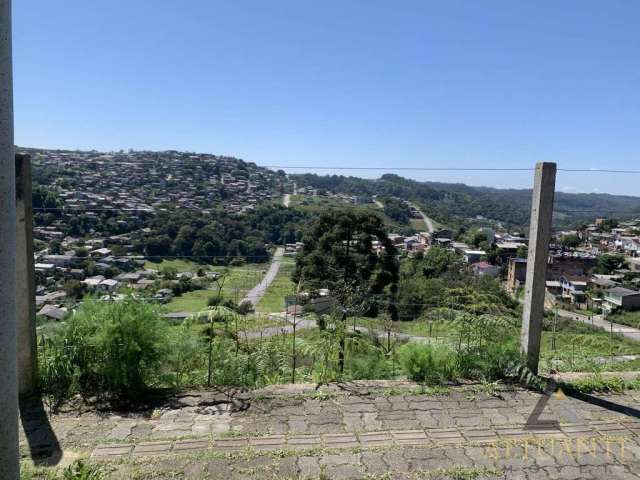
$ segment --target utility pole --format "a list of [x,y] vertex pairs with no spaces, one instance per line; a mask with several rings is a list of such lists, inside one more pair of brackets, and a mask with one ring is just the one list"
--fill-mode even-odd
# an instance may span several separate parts
[[0,279],[0,357],[0,480],[13,480],[19,478],[18,421],[17,343],[16,288],[16,235],[17,231],[16,212],[15,169],[13,123],[13,95],[11,29],[11,0],[0,0]]
[[548,258],[548,252],[551,234],[556,172],[556,163],[542,162],[536,165],[532,198],[529,242],[521,336],[521,349],[526,358],[527,367],[537,375],[539,360],[543,318],[544,312],[546,274]]

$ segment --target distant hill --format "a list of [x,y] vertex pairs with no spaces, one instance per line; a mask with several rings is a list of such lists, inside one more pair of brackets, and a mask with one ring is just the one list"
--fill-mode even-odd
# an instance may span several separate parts
[[[386,195],[395,196],[420,203],[427,214],[442,223],[452,226],[468,224],[471,219],[482,217],[487,220],[500,223],[506,227],[523,228],[529,223],[531,195],[531,189],[501,189],[485,187],[474,187],[459,183],[420,182],[392,174],[386,174],[375,180],[335,175],[320,176],[313,174],[289,175],[300,187],[307,186],[339,193],[354,194]],[[640,197],[604,194],[578,194],[555,192],[554,225],[559,228],[575,226],[592,221],[597,217],[613,217],[622,218],[640,215]]]

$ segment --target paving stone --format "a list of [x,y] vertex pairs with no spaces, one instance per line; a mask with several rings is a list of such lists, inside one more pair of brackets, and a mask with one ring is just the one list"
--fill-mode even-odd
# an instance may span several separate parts
[[196,421],[191,428],[191,430],[194,435],[203,434],[210,434],[212,431],[211,427],[212,427],[211,423],[197,422]]
[[326,478],[338,480],[358,480],[362,479],[363,475],[363,468],[359,465],[339,465],[335,466],[328,466],[325,471]]
[[234,438],[230,439],[217,439],[214,441],[213,448],[217,450],[237,450],[245,448],[249,445],[248,439],[244,438]]
[[298,472],[301,479],[319,478],[321,474],[321,470],[318,459],[319,458],[315,457],[304,456],[297,459]]
[[96,458],[109,457],[115,457],[122,456],[130,454],[134,447],[134,445],[130,444],[124,445],[106,445],[98,446],[93,452],[92,457]]
[[358,436],[361,443],[365,447],[373,447],[392,444],[393,438],[390,432],[368,432],[366,433],[360,433]]
[[502,437],[506,439],[523,438],[529,438],[533,436],[531,430],[527,430],[521,427],[495,427],[495,431],[499,437]]
[[462,432],[465,438],[472,442],[483,442],[494,441],[498,439],[498,435],[492,429],[484,428],[470,428],[468,429],[463,429]]
[[345,453],[341,453],[339,454],[328,454],[321,457],[319,461],[320,465],[325,466],[352,465],[359,464],[359,455],[355,454]]
[[203,478],[212,479],[222,479],[226,480],[230,479],[232,474],[232,470],[231,466],[227,460],[223,459],[215,459],[208,462],[207,467],[207,475]]
[[186,425],[181,422],[167,421],[169,422],[161,422],[156,425],[153,430],[154,432],[165,431],[175,431],[186,430],[191,428],[191,424]]
[[286,443],[287,448],[302,449],[320,448],[322,445],[322,438],[318,435],[303,435],[299,436],[293,436],[288,438]]
[[276,469],[276,478],[281,479],[291,479],[298,478],[298,472],[299,472],[296,459],[295,457],[285,457],[278,462]]
[[616,435],[622,432],[628,432],[624,425],[616,422],[597,422],[597,421],[592,424],[595,429],[600,432],[604,433],[608,435]]
[[561,426],[561,431],[566,435],[570,437],[583,437],[595,433],[595,429],[588,425],[581,424],[571,424],[569,425],[565,425]]
[[207,477],[206,473],[207,465],[205,462],[192,462],[185,466],[184,471],[184,478],[187,480],[200,480]]
[[134,427],[136,426],[136,422],[121,421],[112,429],[107,438],[117,440],[123,440],[130,436]]
[[391,450],[383,453],[383,461],[387,464],[390,471],[400,473],[408,472],[410,468],[409,462],[400,454],[398,450]]
[[172,447],[172,442],[144,442],[136,445],[133,451],[133,455],[153,455],[164,454],[169,453]]
[[391,431],[391,433],[395,442],[400,445],[425,445],[430,443],[424,430],[401,430],[397,431]]
[[180,437],[190,436],[192,434],[192,430],[190,429],[188,430],[167,430],[153,431],[149,434],[149,438],[153,440],[170,439]]
[[388,468],[386,463],[384,462],[382,454],[377,452],[362,452],[360,460],[366,472],[370,476],[377,475],[381,475],[387,472]]
[[323,443],[326,448],[344,448],[357,447],[361,445],[358,440],[354,434],[325,434],[323,437]]
[[209,446],[209,442],[206,440],[183,440],[174,442],[173,450],[177,452],[181,452],[183,451],[188,452],[206,450]]
[[427,430],[426,432],[429,438],[430,438],[437,444],[449,444],[462,442],[464,439],[458,430],[452,429],[443,429],[437,430]]
[[275,450],[284,448],[286,443],[285,435],[277,435],[273,436],[263,437],[249,438],[249,445],[253,448],[259,450]]

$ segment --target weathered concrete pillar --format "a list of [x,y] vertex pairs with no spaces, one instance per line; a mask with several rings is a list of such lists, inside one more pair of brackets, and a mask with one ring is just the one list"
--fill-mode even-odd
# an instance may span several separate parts
[[16,218],[13,119],[11,24],[11,0],[0,0],[0,480],[14,480],[19,478],[18,425],[17,352],[17,336],[15,290],[16,268]]
[[536,165],[532,198],[529,242],[521,336],[521,346],[528,367],[532,372],[537,373],[538,369],[544,309],[546,275],[549,244],[551,236],[556,170],[556,164],[544,162]]
[[16,244],[16,303],[18,331],[18,380],[20,396],[28,396],[36,390],[37,384],[37,364],[35,310],[35,278],[33,248],[33,220],[31,164],[29,155],[16,154],[15,159],[16,187],[17,231]]

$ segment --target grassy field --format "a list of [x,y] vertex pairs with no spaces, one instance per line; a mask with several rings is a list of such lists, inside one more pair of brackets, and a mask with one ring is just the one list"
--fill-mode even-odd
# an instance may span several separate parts
[[426,224],[423,219],[419,218],[413,218],[409,221],[414,229],[419,232],[423,232],[427,230],[427,228]]
[[400,224],[386,215],[377,205],[373,203],[362,205],[357,205],[340,199],[318,196],[313,196],[291,195],[290,206],[294,206],[303,210],[318,213],[331,208],[343,208],[347,207],[367,211],[379,216],[384,222],[387,228],[392,232],[401,228],[405,229],[409,227],[416,229],[417,231],[424,231],[426,227],[421,219],[415,219],[422,224],[420,230],[411,223],[407,224]]
[[617,323],[637,328],[640,328],[640,310],[635,311],[619,312],[612,315],[607,318],[615,323]]
[[[270,264],[249,264],[239,267],[218,267],[216,270],[221,272],[228,271],[226,280],[221,293],[227,298],[230,298],[237,302],[241,301],[249,290],[261,281]],[[214,282],[209,289],[189,292],[174,298],[166,305],[167,311],[172,312],[194,312],[206,309],[208,299],[217,293],[217,287]]]
[[172,268],[176,269],[178,273],[187,272],[196,272],[200,267],[207,271],[216,270],[210,265],[202,264],[186,259],[164,259],[159,262],[148,260],[145,263],[145,268],[161,271],[166,268]]
[[164,306],[168,312],[196,312],[204,310],[207,308],[207,304],[208,298],[214,295],[214,292],[210,290],[195,290],[197,291],[188,292],[174,298]]
[[287,257],[282,257],[281,264],[278,273],[272,284],[267,289],[264,295],[256,307],[256,311],[270,313],[284,311],[284,296],[295,292],[295,286],[291,279],[291,275],[295,267],[295,259]]
[[[640,355],[640,343],[618,335],[612,335],[605,330],[566,320],[559,323],[555,334],[551,331],[545,330],[542,335],[541,354],[541,371],[548,371],[552,369],[562,371],[582,371],[601,370],[613,367],[617,370],[624,369],[625,364],[618,362],[614,363],[609,361],[606,357],[624,355]],[[458,330],[452,323],[445,320],[431,322],[424,320],[400,321],[391,323],[391,330],[395,332],[424,337],[430,337],[437,340],[454,344],[458,341]],[[356,325],[384,331],[382,319],[356,318]],[[514,337],[518,336],[518,329],[514,328]],[[353,318],[348,322],[353,325]],[[636,364],[628,364],[629,367]]]
[[[239,332],[250,331],[258,331],[265,328],[274,326],[283,327],[289,325],[287,321],[281,318],[268,316],[270,315],[257,313],[244,316],[237,315],[237,326],[235,321],[230,322],[226,325],[220,322],[214,322],[213,327],[216,332],[229,331],[234,333],[236,326]],[[207,323],[206,316],[201,316],[198,321],[193,323],[194,330],[204,334],[205,329],[207,329],[209,324]],[[172,325],[171,328],[179,328],[179,325]]]

